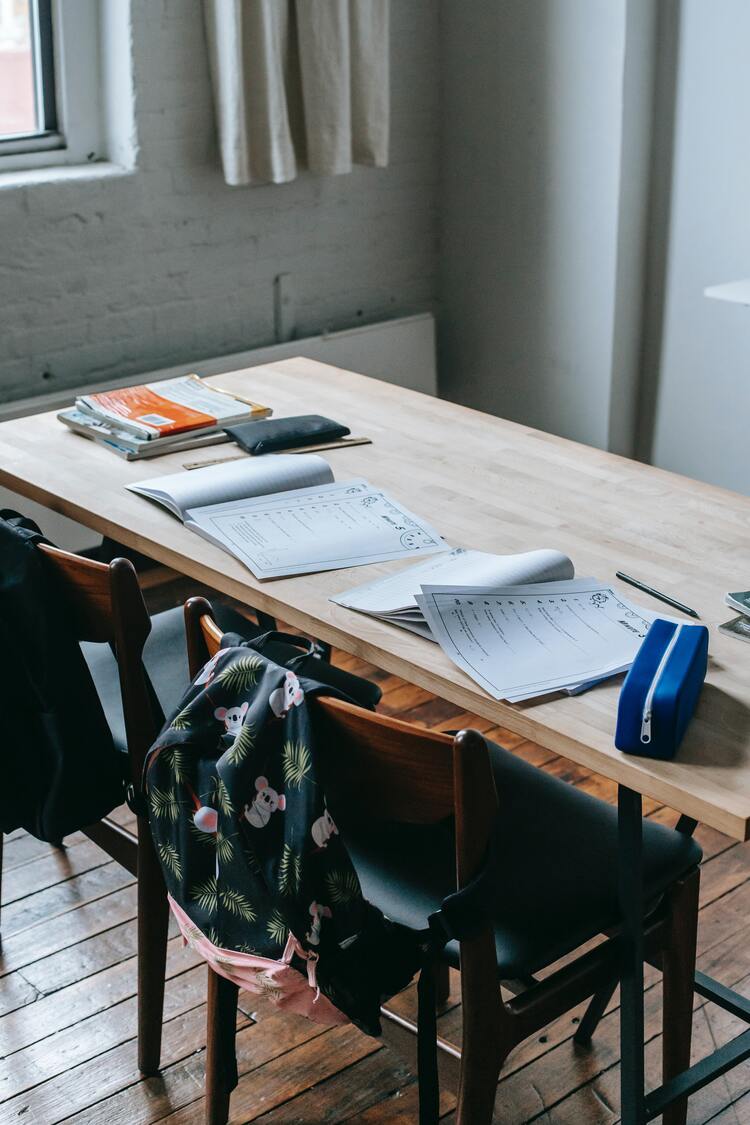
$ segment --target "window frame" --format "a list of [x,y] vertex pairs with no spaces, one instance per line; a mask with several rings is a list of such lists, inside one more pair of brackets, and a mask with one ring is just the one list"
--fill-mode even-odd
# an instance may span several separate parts
[[99,9],[98,0],[37,0],[33,6],[32,33],[34,37],[35,79],[35,96],[42,127],[37,133],[0,137],[0,172],[74,164],[84,164],[105,158],[102,150]]

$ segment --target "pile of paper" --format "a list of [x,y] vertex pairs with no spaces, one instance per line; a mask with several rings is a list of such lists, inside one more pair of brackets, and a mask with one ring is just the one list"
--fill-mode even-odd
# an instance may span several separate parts
[[629,667],[655,615],[622,599],[610,586],[589,578],[569,581],[489,589],[430,585],[423,586],[417,601],[432,632],[448,656],[494,698],[515,702],[559,691],[576,693]]
[[575,694],[629,667],[655,615],[626,601],[608,585],[591,578],[573,579],[573,562],[558,551],[544,550],[501,556],[457,548],[336,596],[331,600],[437,641],[449,657],[494,698],[515,702],[559,691]]
[[424,584],[494,587],[523,583],[557,581],[573,578],[574,570],[571,560],[559,551],[545,549],[510,555],[498,555],[458,547],[387,576],[346,591],[332,598],[335,603],[381,619],[434,640],[417,600]]

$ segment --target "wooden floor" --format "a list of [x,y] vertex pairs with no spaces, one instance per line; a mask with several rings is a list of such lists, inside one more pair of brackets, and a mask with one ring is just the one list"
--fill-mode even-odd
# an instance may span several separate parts
[[[59,851],[19,831],[6,838],[0,969],[0,1124],[49,1125],[61,1121],[115,1125],[148,1125],[159,1120],[181,1125],[202,1121],[205,969],[173,934],[169,947],[162,1075],[142,1081],[135,1065],[135,890],[132,878],[80,834],[70,837]],[[232,1121],[273,1123],[360,1122],[371,1124],[416,1121],[415,1080],[397,1056],[349,1026],[326,1030],[243,993],[238,1016],[239,1086],[232,1098]],[[496,1121],[511,1125],[534,1121],[544,1125],[596,1125],[618,1121],[618,1019],[615,999],[589,1051],[574,1047],[571,1040],[580,1010],[560,1020],[514,1052],[504,1068],[496,1103]],[[750,995],[750,846],[740,846],[710,829],[697,833],[705,852],[698,964],[727,983]],[[346,667],[378,679],[385,691],[381,710],[439,730],[473,725],[539,766],[598,796],[612,800],[613,785],[557,757],[354,660],[345,659]],[[691,1099],[690,1122],[720,1125],[750,1125],[750,1064],[744,1065]],[[694,1023],[695,1057],[731,1037],[739,1026],[718,1009],[697,1002]],[[660,981],[657,973],[647,973],[646,1019],[648,1081],[657,1084],[660,1047]],[[456,977],[440,1031],[450,1039],[461,1035]],[[668,824],[676,821],[673,813],[650,802],[647,814]],[[444,1121],[452,1121],[453,1098],[443,1092]],[[408,993],[397,1001],[406,1010],[414,1004]],[[126,809],[116,817],[124,824],[132,820]]]

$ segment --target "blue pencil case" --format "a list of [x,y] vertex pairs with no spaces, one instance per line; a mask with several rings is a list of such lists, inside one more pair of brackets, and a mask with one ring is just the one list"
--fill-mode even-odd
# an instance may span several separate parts
[[656,619],[650,626],[624,682],[619,699],[615,741],[616,747],[623,752],[664,760],[671,759],[677,751],[696,706],[707,671],[708,643],[708,630],[705,626],[682,624]]

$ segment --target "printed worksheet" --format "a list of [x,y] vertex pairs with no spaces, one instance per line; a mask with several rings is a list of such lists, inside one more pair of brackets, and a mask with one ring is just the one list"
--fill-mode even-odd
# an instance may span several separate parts
[[569,581],[490,589],[425,585],[416,600],[444,652],[497,700],[517,701],[561,690],[576,690],[626,669],[631,663],[655,615],[627,602],[608,586],[590,578]]
[[510,555],[499,555],[457,547],[451,550],[334,596],[330,599],[338,604],[370,615],[434,640],[416,600],[424,584],[496,588],[511,585],[572,579],[574,572],[572,561],[558,550],[541,549]]
[[260,579],[351,567],[445,550],[445,541],[431,526],[384,493],[361,479],[345,482],[298,489],[258,498],[200,507],[186,512],[185,525],[236,556]]

